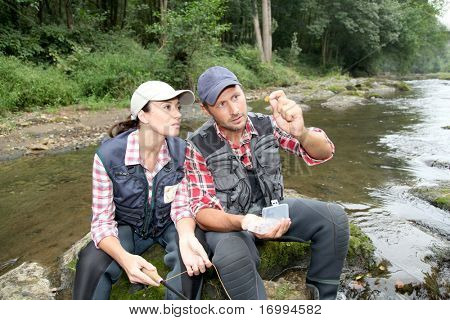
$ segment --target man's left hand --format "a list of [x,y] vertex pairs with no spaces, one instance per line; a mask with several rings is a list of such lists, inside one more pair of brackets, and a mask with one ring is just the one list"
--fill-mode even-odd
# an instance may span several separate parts
[[300,138],[305,135],[308,131],[304,125],[304,121],[301,107],[294,101],[287,98],[283,90],[279,90],[271,93],[269,97],[269,101],[273,111],[273,115],[276,122],[279,128],[295,137],[296,138]]

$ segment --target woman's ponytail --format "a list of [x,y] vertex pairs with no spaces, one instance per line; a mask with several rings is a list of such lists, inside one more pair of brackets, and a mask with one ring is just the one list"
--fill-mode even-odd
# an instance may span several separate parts
[[[139,119],[137,118],[134,120],[131,119],[131,115],[129,115],[126,120],[115,124],[111,127],[108,131],[109,136],[112,138],[123,132],[130,130],[130,129],[139,128]],[[145,112],[149,112],[150,110],[150,100],[141,110]]]
[[130,129],[137,128],[138,126],[139,121],[138,119],[134,120],[131,120],[131,114],[127,119],[127,120],[114,124],[108,131],[108,133],[111,138],[116,136],[121,133],[129,130]]

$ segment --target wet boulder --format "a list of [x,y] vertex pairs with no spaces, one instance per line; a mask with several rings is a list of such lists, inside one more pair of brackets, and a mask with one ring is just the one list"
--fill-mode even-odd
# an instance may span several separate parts
[[410,192],[414,195],[423,200],[428,202],[433,205],[444,210],[450,211],[450,185],[444,184],[439,186],[428,186],[413,188]]

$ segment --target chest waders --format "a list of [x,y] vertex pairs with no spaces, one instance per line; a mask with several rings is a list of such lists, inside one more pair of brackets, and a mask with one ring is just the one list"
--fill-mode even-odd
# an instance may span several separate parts
[[[207,122],[189,138],[195,149],[202,154],[213,177],[217,196],[226,212],[235,214],[260,213],[263,206],[270,206],[270,199],[288,204],[291,225],[286,233],[280,238],[271,240],[278,241],[311,242],[311,260],[307,276],[307,284],[319,299],[335,299],[340,276],[347,251],[349,235],[348,220],[345,212],[339,205],[306,199],[283,199],[283,179],[281,175],[281,165],[278,142],[273,135],[273,128],[269,117],[264,115],[249,113],[249,118],[258,133],[250,142],[253,170],[247,170],[233,153],[230,146],[218,136],[212,121]],[[254,243],[255,238],[251,232],[243,231],[222,233],[218,232],[206,232],[206,240],[214,255],[212,260],[218,269],[230,295],[234,294],[233,299],[266,299],[262,280],[257,271],[259,263],[259,255]]]

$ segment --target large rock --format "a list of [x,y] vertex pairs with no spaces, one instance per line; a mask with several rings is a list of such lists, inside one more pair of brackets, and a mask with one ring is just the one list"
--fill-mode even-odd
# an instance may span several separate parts
[[[304,283],[310,255],[310,243],[282,242],[265,242],[258,245],[261,259],[259,270],[265,285],[269,299],[309,299],[309,293]],[[370,239],[356,225],[350,224],[350,235],[349,252],[347,258],[348,264],[357,266],[364,270],[373,259],[374,247]],[[142,286],[131,284],[124,273],[112,289],[111,298],[123,300],[164,299],[164,290],[163,286],[146,288]],[[227,299],[226,295],[214,269],[210,268],[205,275],[202,299]],[[62,266],[66,266],[66,279],[61,283],[71,284],[74,273],[78,251],[89,241],[88,234],[64,255]],[[155,245],[142,256],[156,267],[161,276],[165,278],[169,271],[164,263],[164,250],[159,245]],[[285,197],[303,197],[299,193],[291,189],[285,189]]]
[[435,206],[444,210],[450,211],[450,185],[444,184],[439,186],[425,187],[419,187],[411,189],[411,193],[416,196],[426,201]]
[[73,282],[78,254],[81,250],[83,248],[91,241],[91,234],[89,231],[83,238],[78,241],[67,251],[63,255],[60,260],[60,267],[61,277],[60,290],[71,289],[73,286]]
[[329,90],[317,90],[305,98],[305,101],[319,101],[326,100],[336,95],[335,94],[333,91]]
[[424,160],[424,162],[425,164],[431,167],[433,167],[441,169],[450,169],[450,161],[446,159],[428,159]]
[[43,267],[37,263],[32,263],[26,262],[0,277],[0,300],[53,300],[55,296],[54,289],[52,289],[50,281],[47,279],[48,271]]
[[397,92],[397,89],[394,87],[392,87],[384,85],[379,85],[368,90],[367,95],[369,97],[384,98],[392,96]]
[[354,106],[359,105],[361,105],[367,102],[365,98],[357,96],[351,95],[339,94],[332,97],[325,102],[321,104],[321,106],[334,110],[342,111]]

